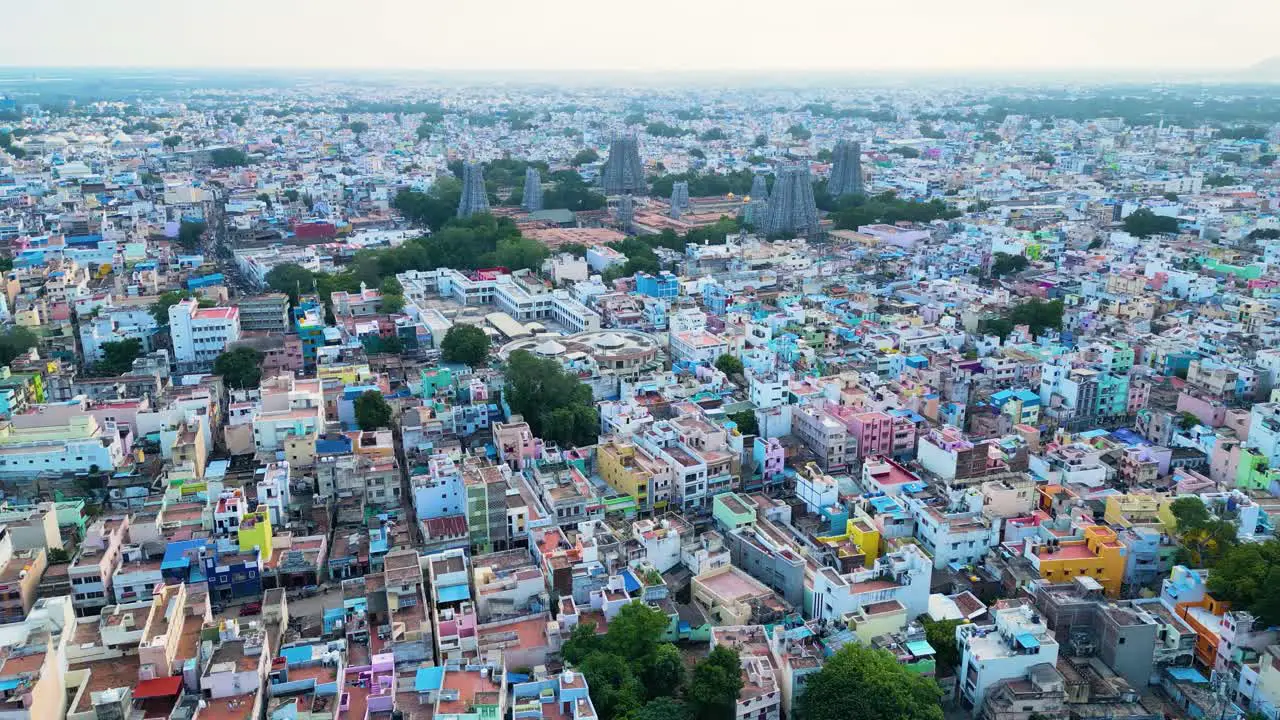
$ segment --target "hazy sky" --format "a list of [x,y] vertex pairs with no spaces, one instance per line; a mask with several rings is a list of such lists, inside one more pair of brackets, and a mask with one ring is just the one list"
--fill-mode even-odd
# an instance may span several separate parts
[[1274,33],[1280,21],[1280,0],[815,0],[539,0],[3,0],[0,65],[45,66],[262,67],[510,69],[900,69],[1212,69],[1246,67],[1275,52]]

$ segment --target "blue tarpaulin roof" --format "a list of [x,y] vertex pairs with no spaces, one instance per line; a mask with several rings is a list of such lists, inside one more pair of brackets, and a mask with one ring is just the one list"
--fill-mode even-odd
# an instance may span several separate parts
[[313,651],[311,646],[300,646],[281,648],[279,654],[286,659],[286,663],[293,664],[306,662],[312,659],[313,655]]
[[438,597],[440,602],[457,602],[469,599],[469,587],[466,585],[451,585],[438,588]]
[[920,657],[928,655],[935,655],[937,651],[926,641],[912,641],[905,644],[908,650],[913,656]]
[[1023,648],[1028,649],[1034,649],[1040,646],[1038,639],[1030,633],[1021,633],[1016,636],[1017,643]]
[[419,693],[424,693],[440,689],[442,682],[444,670],[444,666],[437,666],[435,667],[424,667],[418,669],[415,678],[415,691]]
[[1173,667],[1166,670],[1177,680],[1199,683],[1208,682],[1201,673],[1192,668]]

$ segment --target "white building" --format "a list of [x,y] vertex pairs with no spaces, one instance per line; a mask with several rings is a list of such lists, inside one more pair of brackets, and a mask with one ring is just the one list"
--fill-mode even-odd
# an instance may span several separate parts
[[565,290],[557,290],[552,293],[551,308],[551,319],[572,334],[597,330],[601,329],[601,319],[598,313],[588,308],[580,302],[576,300]]
[[287,523],[289,506],[291,499],[289,484],[290,466],[287,460],[268,464],[257,472],[256,496],[258,506],[267,506],[273,528],[283,528]]
[[1031,666],[1043,663],[1056,666],[1059,648],[1054,636],[1031,605],[994,609],[994,625],[962,624],[956,628],[957,642],[961,655],[961,663],[957,673],[959,698],[964,705],[972,708],[975,715],[980,711],[987,692],[999,681],[1024,677]]
[[240,339],[239,310],[235,307],[199,308],[196,299],[187,298],[169,308],[169,323],[175,360],[178,364],[208,366],[232,343]]
[[873,568],[863,568],[843,574],[833,567],[822,567],[814,576],[811,616],[815,619],[837,620],[849,613],[854,613],[871,604],[896,601],[906,610],[904,618],[914,618],[928,611],[929,588],[933,567],[931,560],[915,545],[904,545],[901,549],[887,554],[877,559]]
[[117,305],[109,300],[107,304],[95,309],[89,317],[81,317],[79,324],[82,350],[86,363],[92,364],[103,360],[102,344],[134,339],[140,340],[143,353],[153,350],[152,339],[159,327],[148,306],[135,304]]
[[691,331],[687,332],[671,332],[670,337],[670,348],[673,362],[681,362],[699,365],[710,365],[723,354],[727,352],[728,346],[722,338],[714,334],[703,331]]

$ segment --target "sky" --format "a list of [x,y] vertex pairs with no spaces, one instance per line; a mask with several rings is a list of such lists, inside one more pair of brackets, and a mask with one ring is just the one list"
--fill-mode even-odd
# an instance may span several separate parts
[[1278,0],[789,0],[447,0],[4,0],[0,66],[243,68],[354,68],[492,70],[775,70],[1027,71],[1074,69],[1103,70],[1221,70],[1247,67],[1275,53],[1274,30],[1280,21]]

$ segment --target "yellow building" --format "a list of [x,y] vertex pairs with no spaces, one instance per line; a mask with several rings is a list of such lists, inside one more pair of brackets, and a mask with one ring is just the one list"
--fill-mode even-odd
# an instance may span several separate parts
[[[879,556],[881,536],[879,531],[870,517],[865,516],[862,510],[858,509],[855,515],[847,520],[845,533],[840,535],[817,537],[818,542],[834,549],[842,564],[861,555],[864,567],[871,567]],[[849,571],[845,567],[842,571]]]
[[1096,525],[1085,528],[1082,538],[1061,540],[1057,539],[1029,541],[1024,547],[1024,555],[1037,570],[1041,578],[1054,582],[1069,582],[1080,576],[1088,576],[1097,581],[1108,595],[1114,597],[1119,595],[1123,581],[1125,565],[1125,548],[1118,540],[1116,532],[1108,527]]
[[1151,493],[1128,493],[1107,496],[1104,511],[1104,520],[1110,525],[1122,527],[1152,524],[1163,521],[1158,514],[1163,504],[1167,506],[1166,498]]
[[259,505],[254,511],[246,513],[240,521],[238,532],[239,552],[251,552],[256,546],[259,550],[262,559],[271,558],[273,552],[272,543],[273,536],[269,513],[265,505]]
[[658,510],[666,507],[668,498],[666,493],[655,492],[653,482],[655,474],[653,464],[644,452],[631,443],[622,443],[612,440],[597,447],[597,460],[600,476],[611,488],[620,493],[634,498],[637,508],[641,510]]

